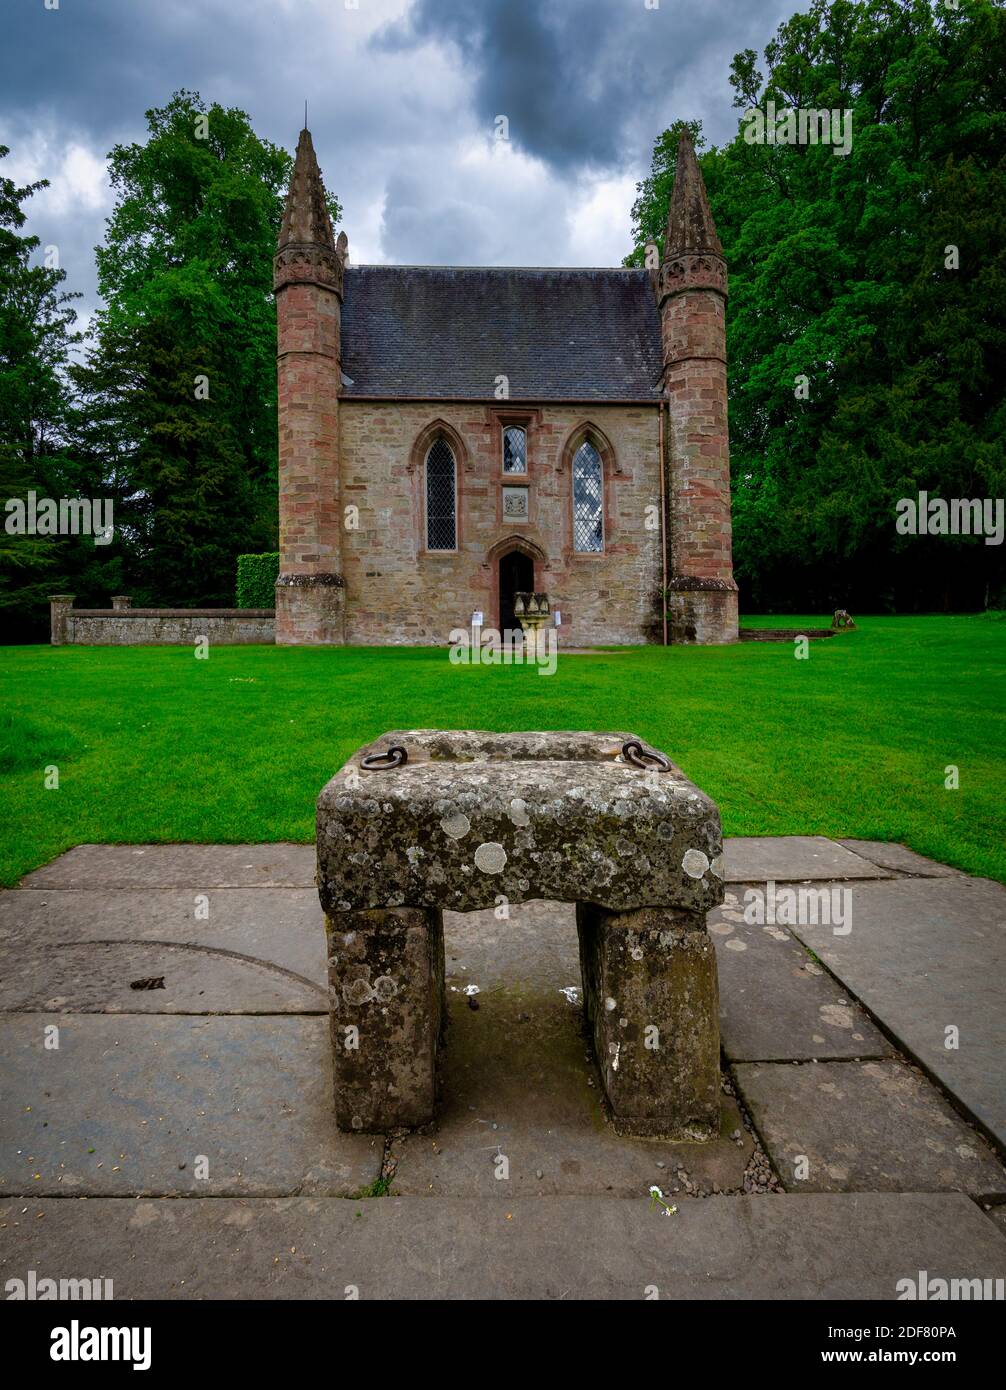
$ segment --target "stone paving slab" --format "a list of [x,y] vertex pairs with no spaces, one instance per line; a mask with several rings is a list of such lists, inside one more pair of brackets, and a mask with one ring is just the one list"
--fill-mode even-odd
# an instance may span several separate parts
[[804,1194],[679,1200],[676,1215],[664,1216],[643,1198],[522,1198],[510,1203],[474,1199],[386,1198],[360,1202],[303,1197],[280,1200],[37,1200],[0,1203],[0,1279],[25,1278],[30,1268],[47,1277],[111,1277],[116,1301],[140,1298],[343,1299],[352,1285],[363,1299],[645,1299],[656,1289],[659,1299],[896,1299],[898,1281],[925,1269],[931,1276],[1001,1278],[1006,1270],[1006,1239],[976,1205],[959,1194]]
[[[738,1064],[734,1071],[739,1089],[785,1187],[791,1191],[891,1191],[914,1192],[958,1190],[974,1195],[1006,1195],[1006,1172],[983,1138],[960,1119],[937,1090],[920,1073],[899,1061],[803,1063]],[[810,1167],[805,1178],[795,1176],[799,1156],[807,1158]]]
[[[825,927],[796,927],[795,932],[863,1003],[905,1050],[915,1057],[1001,1145],[1006,1146],[1006,886],[986,880],[957,877],[945,879],[915,879],[854,886],[852,928],[847,936],[836,936]],[[948,1050],[946,1028],[959,1028],[959,1047]]]
[[902,845],[895,843],[850,839],[841,839],[839,844],[880,867],[896,873],[932,877],[963,877],[961,871],[922,856]]
[[721,1040],[725,1055],[732,1061],[759,1061],[881,1057],[891,1055],[893,1049],[857,1002],[820,966],[786,927],[750,925],[743,921],[743,895],[728,891],[724,905],[708,915],[709,930],[716,947],[720,987]]
[[23,878],[21,888],[185,888],[195,892],[211,888],[242,887],[312,887],[315,881],[315,846],[280,842],[275,844],[221,845],[211,844],[79,845]]
[[266,964],[199,947],[159,943],[153,944],[94,942],[55,947],[28,942],[17,951],[4,953],[0,986],[0,1009],[12,1011],[53,1011],[62,1013],[255,1015],[327,1013],[326,991]]
[[[28,889],[0,893],[0,1009],[131,1012],[194,1013],[318,1012],[326,1010],[324,918],[314,888],[272,889],[217,889],[197,894],[187,890]],[[133,990],[135,980],[164,978],[164,989]]]
[[[0,1111],[0,1193],[77,1196],[188,1195],[211,1196],[312,1194],[352,1196],[380,1176],[384,1145],[368,1136],[339,1134],[333,1122],[331,1060],[327,1018],[211,1018],[89,1015],[9,1014],[0,1017],[0,1053],[4,1069],[3,1105]],[[196,1160],[201,1154],[209,1160],[209,1179],[196,1177]],[[58,1050],[46,1049],[46,1030],[58,1027]]]
[[870,879],[891,877],[890,871],[884,869],[824,836],[789,836],[785,837],[744,837],[728,839],[724,843],[722,875],[727,883],[762,883],[772,880],[779,882],[824,879]]
[[449,1029],[440,1057],[443,1091],[432,1131],[396,1139],[391,1150],[398,1162],[392,1189],[399,1195],[483,1196],[507,1203],[525,1194],[643,1196],[653,1182],[669,1193],[684,1187],[686,1179],[699,1191],[740,1189],[754,1143],[732,1098],[724,1094],[720,1139],[702,1144],[618,1137],[605,1116],[599,1077],[582,1030],[582,1013],[555,988],[546,995],[529,988],[493,986],[475,996],[480,1008],[472,1010],[463,994],[449,992]]

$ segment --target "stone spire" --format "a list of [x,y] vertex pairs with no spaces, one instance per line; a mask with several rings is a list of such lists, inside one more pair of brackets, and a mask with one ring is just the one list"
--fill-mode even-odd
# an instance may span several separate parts
[[668,405],[667,459],[670,579],[668,609],[672,642],[710,644],[737,641],[737,590],[732,571],[726,361],[727,267],[688,130],[681,130],[675,178],[670,204],[663,262],[654,278],[663,346],[663,383]]
[[325,191],[309,131],[305,128],[300,135],[274,262],[274,283],[277,319],[279,456],[278,460],[280,573],[276,585],[276,643],[281,644],[342,643],[345,636],[345,587],[342,572],[342,525],[339,412],[343,272],[348,242],[343,233],[336,242],[326,203]]
[[343,232],[336,243],[326,201],[326,193],[309,130],[305,127],[299,137],[294,166],[283,215],[274,262],[274,290],[295,281],[315,283],[333,289],[341,298],[343,290],[343,270],[349,243]]
[[680,134],[672,195],[670,201],[664,253],[664,260],[683,254],[711,254],[723,257],[722,246],[715,228],[701,172],[687,128],[683,128]]

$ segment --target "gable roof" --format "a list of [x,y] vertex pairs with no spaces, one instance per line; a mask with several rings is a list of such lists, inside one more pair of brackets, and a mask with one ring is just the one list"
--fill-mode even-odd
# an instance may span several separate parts
[[587,400],[658,400],[662,358],[659,320],[648,272],[634,269],[560,269],[509,267],[407,267],[350,265],[345,269],[342,339],[343,398],[365,397],[493,399],[498,375],[508,376],[510,401]]

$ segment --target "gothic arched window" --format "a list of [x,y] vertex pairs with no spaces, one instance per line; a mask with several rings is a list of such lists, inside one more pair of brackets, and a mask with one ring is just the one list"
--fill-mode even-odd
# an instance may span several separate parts
[[457,549],[457,492],[455,455],[445,438],[439,436],[431,446],[426,457],[425,469],[427,549],[431,551],[449,551]]
[[597,553],[604,550],[603,512],[603,469],[601,455],[590,439],[585,439],[575,453],[572,466],[573,512],[573,528],[574,550],[581,553]]
[[527,432],[523,427],[515,426],[509,426],[503,430],[503,472],[510,474],[526,474],[528,470],[527,463]]

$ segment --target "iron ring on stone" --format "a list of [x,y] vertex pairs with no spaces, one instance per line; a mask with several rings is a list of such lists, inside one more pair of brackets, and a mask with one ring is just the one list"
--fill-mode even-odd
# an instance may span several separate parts
[[654,767],[658,768],[662,771],[668,771],[671,766],[670,761],[661,753],[655,750],[645,748],[641,742],[633,740],[628,740],[623,744],[621,752],[627,762],[644,770],[649,770]]
[[404,747],[396,745],[383,752],[366,755],[361,761],[361,767],[366,770],[390,770],[404,765],[407,761],[407,752]]

